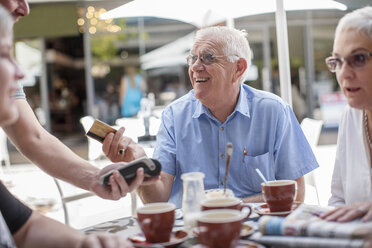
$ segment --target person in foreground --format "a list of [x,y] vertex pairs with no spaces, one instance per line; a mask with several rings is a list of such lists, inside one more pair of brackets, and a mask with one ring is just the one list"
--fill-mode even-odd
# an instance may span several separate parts
[[[170,201],[181,207],[182,198],[182,182],[180,177],[182,173],[199,171],[205,174],[204,183],[205,189],[222,188],[222,183],[224,179],[226,159],[225,151],[227,142],[233,143],[233,150],[227,188],[231,189],[235,195],[247,202],[262,202],[261,187],[262,181],[256,171],[257,167],[268,180],[283,179],[292,179],[297,181],[298,185],[297,201],[304,201],[304,175],[318,167],[315,157],[289,105],[273,94],[251,88],[243,83],[251,60],[251,53],[246,32],[225,27],[211,27],[199,30],[196,34],[195,41],[187,60],[189,67],[189,75],[193,88],[189,93],[167,106],[162,115],[162,123],[158,133],[154,156],[162,165],[161,180],[150,186],[139,186],[138,192],[144,202]],[[105,140],[103,149],[118,145],[114,142],[108,143],[113,135]],[[120,157],[109,157],[114,160],[119,161]]]
[[[136,180],[128,185],[117,170],[110,179],[111,187],[99,184],[99,177],[108,171],[122,165],[121,163],[110,165],[100,170],[99,169],[77,155],[55,137],[49,133],[41,126],[28,103],[25,97],[22,86],[20,84],[16,94],[16,99],[15,103],[19,112],[19,118],[11,125],[4,127],[4,129],[9,138],[19,151],[33,163],[52,176],[68,182],[76,186],[93,192],[102,198],[107,199],[117,200],[125,196],[128,192],[132,191],[143,182],[144,178],[143,170],[139,169]],[[29,15],[29,7],[26,0],[0,0],[0,4],[4,6],[11,14],[15,22],[21,17]],[[136,154],[135,143],[128,139],[126,142],[126,158],[140,157],[146,154],[140,150],[141,154]],[[124,128],[120,128],[117,132],[118,136],[124,134]],[[117,147],[116,154],[120,150]],[[151,180],[144,183],[151,183]]]
[[[87,236],[80,232],[42,215],[30,209],[13,196],[0,181],[0,247],[56,247],[132,247],[131,243],[117,235],[101,234],[91,235]],[[3,127],[13,124],[17,119],[19,115],[15,100],[14,94],[17,89],[17,85],[16,81],[23,77],[23,75],[15,61],[12,55],[12,29],[13,21],[7,10],[0,6],[0,126]]]
[[372,221],[372,215],[372,103],[372,7],[365,7],[347,14],[340,20],[336,29],[332,56],[325,60],[331,72],[335,72],[340,87],[347,99],[348,104],[345,109],[339,125],[336,157],[331,187],[331,197],[329,201],[329,205],[338,207],[323,216],[326,220],[344,222],[358,218],[362,218],[362,221]]

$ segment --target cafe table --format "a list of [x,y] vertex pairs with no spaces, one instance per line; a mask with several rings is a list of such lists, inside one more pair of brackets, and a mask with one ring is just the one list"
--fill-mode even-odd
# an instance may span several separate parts
[[[135,217],[129,217],[125,217],[109,221],[95,225],[82,229],[83,233],[90,234],[100,232],[114,233],[119,235],[123,235],[123,237],[140,241],[143,237],[139,226]],[[176,241],[164,247],[190,248],[202,248],[202,246],[198,245],[198,240],[193,234],[193,232],[189,232],[188,236],[184,238],[183,237]],[[182,215],[182,211],[176,210],[176,218],[173,231],[175,232],[179,230],[184,233],[185,230],[183,224],[182,216],[177,218],[178,216]],[[245,240],[241,240],[237,248],[250,247],[262,248],[266,246],[259,245],[255,246],[248,246],[248,244],[252,244],[251,241]],[[253,227],[257,219],[258,215],[252,214],[250,219],[247,223]],[[136,247],[162,247],[164,246],[151,245],[147,245],[144,243],[134,243]]]
[[[365,246],[365,240],[361,239],[344,239],[332,237],[312,237],[290,236],[264,236],[258,231],[258,221],[259,217],[254,210],[248,221],[243,223],[242,230],[246,225],[252,228],[252,234],[241,238],[240,242],[236,248],[244,248],[251,247],[262,248],[266,247],[270,248],[285,247],[333,247],[337,248],[344,247],[351,247],[360,248]],[[134,239],[138,241],[144,241],[141,243],[134,243],[135,247],[166,247],[189,248],[203,248],[198,243],[198,241],[193,232],[189,232],[188,236],[175,239],[175,242],[165,246],[155,245],[149,245],[144,242],[145,241],[137,222],[135,218],[131,217],[124,217],[82,229],[84,233],[88,234],[100,232],[104,232],[115,233],[119,235],[123,235],[125,238]],[[178,209],[176,211],[176,219],[174,227],[174,233],[178,231],[185,233],[182,217],[182,211]],[[252,204],[253,208],[260,205]],[[257,243],[252,243],[253,240]]]

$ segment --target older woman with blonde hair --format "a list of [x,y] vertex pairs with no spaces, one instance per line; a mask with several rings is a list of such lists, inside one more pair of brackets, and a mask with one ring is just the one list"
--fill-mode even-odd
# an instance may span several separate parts
[[325,60],[331,72],[335,73],[341,89],[347,98],[348,104],[343,114],[339,127],[336,158],[332,181],[332,195],[329,201],[329,205],[338,206],[335,209],[323,216],[326,220],[343,222],[352,220],[358,218],[362,218],[362,221],[372,221],[372,215],[372,103],[372,7],[368,6],[347,14],[340,20],[336,29],[332,56]]

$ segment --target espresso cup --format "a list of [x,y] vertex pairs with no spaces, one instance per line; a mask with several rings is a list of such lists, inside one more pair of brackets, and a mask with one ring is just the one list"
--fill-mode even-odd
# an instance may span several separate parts
[[175,211],[176,207],[173,203],[163,202],[158,203],[154,203],[146,204],[144,206],[137,209],[137,219],[140,227],[142,231],[146,238],[146,241],[150,243],[156,243],[169,242],[171,235],[175,219]]
[[197,235],[199,243],[207,247],[220,248],[235,247],[237,242],[240,238],[240,234],[242,223],[246,216],[238,210],[232,209],[215,209],[201,212],[197,219]]
[[205,198],[225,197],[236,197],[231,189],[227,189],[225,190],[221,188],[213,188],[215,189],[211,189],[205,190]]
[[271,212],[286,212],[291,210],[296,194],[297,182],[293,180],[279,180],[275,181],[270,181],[266,183],[261,184],[264,201],[266,202]]
[[250,206],[246,203],[242,202],[239,198],[233,197],[217,197],[213,198],[208,198],[201,201],[201,207],[202,211],[217,209],[233,209],[238,210],[240,211],[244,209],[248,209],[249,211],[245,219],[248,219],[252,211]]

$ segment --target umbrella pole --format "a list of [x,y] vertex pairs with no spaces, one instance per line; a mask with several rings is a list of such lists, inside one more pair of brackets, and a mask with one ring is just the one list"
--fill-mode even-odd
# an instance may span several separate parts
[[[138,33],[139,51],[139,58],[141,58],[146,52],[146,48],[145,37],[144,32],[145,34],[144,23],[144,19],[143,17],[139,17],[137,20],[138,22],[137,26],[139,35]],[[141,68],[141,75],[143,79],[146,83],[146,91],[148,88],[147,75],[146,71]]]
[[280,85],[281,93],[281,97],[292,107],[291,81],[290,72],[289,50],[288,39],[288,33],[287,28],[286,15],[285,11],[283,7],[283,0],[276,0],[276,28],[278,48],[279,66]]
[[235,24],[234,23],[234,19],[230,17],[229,16],[226,20],[226,26],[230,28],[234,28]]

